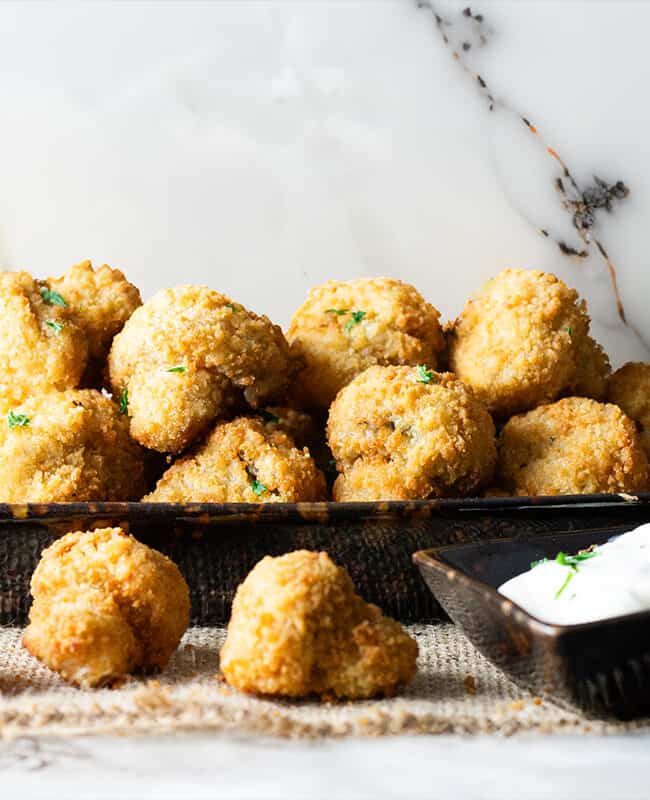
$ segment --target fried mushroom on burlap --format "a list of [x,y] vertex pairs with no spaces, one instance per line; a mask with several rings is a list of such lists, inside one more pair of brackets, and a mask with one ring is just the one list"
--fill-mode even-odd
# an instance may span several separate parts
[[165,556],[141,543],[118,528],[107,528],[86,532],[79,531],[67,534],[45,550],[31,580],[32,604],[29,624],[23,638],[23,644],[30,653],[72,683],[85,687],[103,686],[138,670],[149,672],[166,666],[188,625],[190,605],[188,587],[176,565]]
[[267,556],[257,564],[237,590],[225,642],[220,655],[220,668],[228,683],[239,690],[255,694],[300,697],[314,694],[326,697],[357,699],[393,695],[399,687],[412,679],[416,672],[417,644],[398,623],[381,615],[380,609],[359,597],[347,572],[333,563],[327,554],[300,550],[275,558]]

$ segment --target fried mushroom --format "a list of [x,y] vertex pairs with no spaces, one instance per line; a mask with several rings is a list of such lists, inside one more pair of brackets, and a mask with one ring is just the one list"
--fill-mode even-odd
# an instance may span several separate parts
[[550,495],[604,493],[632,493],[646,490],[648,481],[648,462],[634,424],[617,405],[600,403],[587,398],[569,397],[511,418],[502,429],[498,442],[499,457],[497,483],[514,495]]
[[475,492],[491,480],[496,457],[494,424],[485,407],[463,383],[450,373],[437,373],[421,364],[417,367],[395,366],[369,368],[341,390],[331,408],[327,426],[328,442],[341,473],[334,486],[334,498],[350,500],[425,499],[429,497],[466,495]]
[[87,345],[86,336],[73,317],[65,298],[42,283],[37,282],[26,272],[1,272],[0,277],[0,315],[2,322],[0,329],[0,411],[5,413],[33,394],[78,387],[87,362]]
[[86,260],[69,268],[61,277],[47,279],[47,285],[65,298],[71,313],[76,323],[86,334],[88,342],[90,380],[98,380],[109,352],[113,338],[119,333],[136,308],[142,304],[139,290],[127,280],[122,272],[105,264],[94,270],[91,261]]
[[397,622],[382,616],[380,609],[363,601],[356,593],[348,572],[334,564],[327,554],[300,550],[275,558],[267,556],[256,565],[238,589],[234,601],[226,639],[220,658],[221,671],[231,686],[249,693],[298,697],[314,694],[326,697],[357,699],[393,695],[399,686],[411,680],[416,672],[417,644]]
[[609,380],[607,388],[607,401],[618,405],[636,424],[645,453],[650,459],[650,364],[642,362],[628,362],[616,371]]
[[332,281],[310,290],[307,300],[294,314],[287,335],[293,351],[306,364],[297,379],[296,393],[307,406],[316,409],[327,409],[340,389],[369,366],[378,365],[426,363],[435,368],[444,345],[438,311],[426,301],[415,288],[400,281],[386,278],[364,278],[346,282]]
[[[502,418],[554,400],[563,392],[579,382],[578,367],[589,345],[584,343],[588,335],[589,321],[584,301],[579,301],[577,293],[552,274],[529,270],[506,269],[485,284],[477,296],[469,301],[454,326],[449,337],[449,368],[458,378],[471,387],[494,415]],[[588,357],[601,357],[592,350]]]
[[12,503],[35,502],[104,501],[138,499],[146,489],[146,455],[143,449],[130,438],[127,418],[120,415],[117,405],[96,390],[69,390],[64,392],[52,392],[31,397],[0,420],[0,499]]
[[232,421],[219,423],[205,440],[194,451],[178,460],[164,473],[153,492],[142,499],[146,502],[304,502],[324,499],[326,490],[324,477],[305,448],[299,450],[290,436],[280,429],[269,430],[263,418],[239,417]]
[[178,453],[184,449],[217,418],[226,415],[242,394],[248,405],[257,408],[282,395],[290,382],[293,366],[287,343],[279,327],[272,324],[268,318],[254,314],[224,295],[205,287],[185,286],[161,291],[151,300],[136,310],[113,342],[108,362],[111,383],[114,394],[128,399],[132,436],[147,447],[163,452]]
[[127,535],[119,528],[108,528],[85,532],[79,531],[67,534],[45,550],[31,580],[32,604],[29,624],[23,638],[23,644],[30,653],[70,682],[85,687],[104,685],[137,670],[150,671],[165,667],[189,624],[189,589],[178,568],[165,556]]

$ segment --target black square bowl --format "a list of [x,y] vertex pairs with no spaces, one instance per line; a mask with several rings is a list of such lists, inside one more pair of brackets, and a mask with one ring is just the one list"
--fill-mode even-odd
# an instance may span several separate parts
[[543,557],[554,558],[559,551],[574,553],[593,544],[604,544],[610,537],[631,530],[631,526],[496,540],[418,551],[413,558],[436,600],[482,654],[519,684],[539,694],[549,693],[559,700],[597,716],[612,716],[629,719],[650,715],[650,611],[642,612],[578,625],[555,625],[541,621],[498,593],[497,586],[531,567],[530,563]]

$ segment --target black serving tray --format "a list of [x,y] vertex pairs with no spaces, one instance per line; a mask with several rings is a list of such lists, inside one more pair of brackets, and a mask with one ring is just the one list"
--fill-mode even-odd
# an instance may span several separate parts
[[520,538],[619,525],[633,526],[650,520],[650,493],[636,496],[602,495],[524,498],[495,498],[443,499],[418,502],[217,504],[81,503],[9,505],[0,503],[0,624],[25,624],[30,604],[29,581],[43,548],[67,531],[117,525],[169,556],[178,564],[190,586],[193,624],[214,625],[228,621],[234,591],[255,563],[267,554],[278,555],[297,549],[326,550],[335,561],[349,571],[362,597],[380,606],[385,613],[406,623],[441,618],[444,614],[411,561],[414,551],[445,545],[511,537]]
[[625,719],[650,716],[650,610],[594,622],[572,625],[551,624],[540,620],[500,594],[497,589],[505,581],[527,570],[532,562],[544,557],[552,559],[561,551],[572,553],[595,544],[602,544],[632,527],[628,524],[585,531],[573,531],[442,547],[416,553],[414,559],[433,594],[451,618],[482,653],[518,683],[538,693],[548,693],[569,704],[596,715],[612,715]]

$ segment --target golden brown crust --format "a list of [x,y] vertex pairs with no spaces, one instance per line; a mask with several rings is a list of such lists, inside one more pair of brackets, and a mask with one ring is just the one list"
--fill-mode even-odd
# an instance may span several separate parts
[[72,315],[78,325],[86,334],[88,341],[89,361],[103,364],[108,354],[113,339],[122,328],[133,312],[142,302],[139,290],[132,284],[128,282],[122,272],[105,264],[94,270],[89,259],[70,267],[60,278],[50,278],[46,281],[50,287],[60,293],[67,301]]
[[541,403],[552,401],[575,382],[580,350],[588,333],[589,321],[584,302],[579,301],[577,293],[552,274],[529,270],[506,269],[485,284],[479,294],[468,302],[456,322],[449,340],[449,369],[472,388],[495,416],[504,417],[533,408]]
[[324,476],[316,466],[307,449],[298,449],[291,438],[280,429],[271,430],[262,418],[240,417],[230,422],[219,423],[206,439],[191,453],[175,462],[160,479],[154,491],[142,499],[147,502],[305,502],[325,499],[326,488]]
[[128,420],[119,414],[116,404],[95,390],[70,390],[31,397],[13,411],[17,415],[24,415],[28,424],[11,427],[9,418],[0,417],[0,497],[3,502],[30,502],[103,501],[138,499],[146,488],[145,454],[141,447],[129,437]]
[[245,692],[296,697],[316,694],[321,696],[354,699],[393,694],[399,686],[412,679],[416,670],[417,646],[396,621],[383,617],[377,607],[366,603],[357,595],[348,573],[334,564],[326,553],[309,552],[302,550],[276,558],[267,556],[257,564],[237,590],[226,640],[221,652],[221,671],[232,686]]
[[43,298],[41,291],[47,289],[45,284],[37,282],[26,272],[1,272],[0,277],[0,316],[2,323],[0,330],[0,413],[6,413],[31,395],[54,390],[63,390],[77,386],[85,369],[87,358],[87,343],[84,333],[72,317],[69,306],[58,305]]
[[135,311],[113,343],[109,357],[110,382],[116,395],[126,390],[129,396],[132,435],[142,444],[155,450],[177,453],[185,448],[218,417],[227,413],[241,392],[249,405],[260,407],[286,390],[293,368],[288,346],[279,327],[274,325],[265,317],[254,314],[224,295],[204,287],[186,286],[163,290]]
[[336,480],[334,495],[338,500],[423,499],[428,497],[463,495],[475,492],[491,480],[496,458],[494,423],[484,406],[467,387],[450,374],[425,370],[424,379],[421,368],[401,366],[371,367],[342,389],[331,408],[327,427],[328,441],[339,470],[345,475]]
[[[297,393],[309,407],[326,409],[342,387],[371,365],[405,364],[414,365],[425,363],[435,369],[444,345],[438,311],[424,300],[414,287],[397,280],[385,278],[363,278],[346,282],[332,281],[310,290],[307,300],[295,313],[287,334],[293,352],[305,361],[305,367],[297,379]],[[357,323],[352,312],[364,313]]]
[[498,483],[515,495],[544,495],[634,492],[645,491],[648,481],[648,462],[633,422],[616,405],[599,403],[590,399],[570,397],[511,418],[504,427],[499,438]]
[[611,371],[610,361],[602,346],[588,335],[577,345],[576,356],[576,370],[573,380],[565,393],[571,396],[579,396],[601,401],[605,399],[608,381]]
[[65,535],[44,551],[31,580],[33,603],[30,613],[30,623],[23,640],[28,651],[69,680],[83,686],[97,686],[137,669],[148,670],[165,667],[189,623],[189,590],[178,568],[164,555],[142,544],[117,527],[86,532],[79,531]]
[[607,388],[607,401],[616,404],[635,422],[640,434],[640,439],[646,453],[650,459],[650,364],[641,362],[628,362],[615,372],[609,380]]

